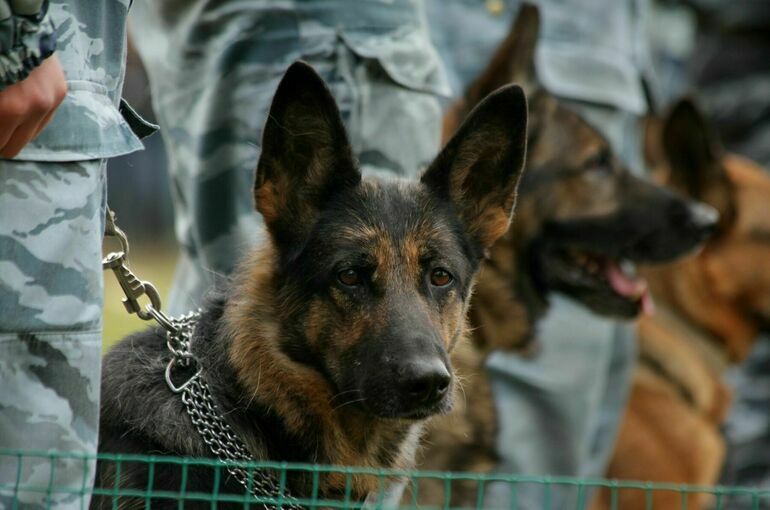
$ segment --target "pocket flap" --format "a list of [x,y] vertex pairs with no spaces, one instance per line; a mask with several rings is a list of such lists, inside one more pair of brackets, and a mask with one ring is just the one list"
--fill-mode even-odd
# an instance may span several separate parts
[[97,83],[82,81],[68,81],[68,94],[57,110],[51,122],[36,139],[29,143],[15,159],[29,161],[51,161],[62,162],[109,158],[130,153],[143,149],[143,145],[107,94],[106,89]]
[[451,97],[451,90],[448,79],[439,57],[429,40],[424,30],[419,30],[413,26],[406,26],[386,33],[374,35],[355,31],[343,32],[341,36],[346,45],[359,57],[376,60],[391,79],[402,86],[415,90],[437,94],[446,97]]
[[159,130],[159,126],[146,120],[138,113],[134,109],[125,99],[121,99],[119,111],[122,116],[127,123],[134,134],[141,140],[143,140],[155,133]]
[[606,105],[639,115],[645,114],[648,109],[640,73],[631,63],[599,48],[588,50],[554,42],[539,48],[536,55],[538,75],[544,86],[551,92],[561,97]]

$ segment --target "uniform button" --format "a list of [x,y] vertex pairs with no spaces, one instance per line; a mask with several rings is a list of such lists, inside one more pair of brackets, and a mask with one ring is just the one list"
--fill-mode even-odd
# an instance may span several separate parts
[[504,0],[486,0],[486,7],[489,13],[495,16],[498,16],[502,14],[505,8]]

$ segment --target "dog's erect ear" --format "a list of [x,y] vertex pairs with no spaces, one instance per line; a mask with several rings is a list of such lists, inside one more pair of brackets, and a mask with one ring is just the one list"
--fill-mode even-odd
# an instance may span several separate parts
[[669,165],[668,183],[674,188],[698,200],[706,202],[715,207],[724,215],[730,207],[730,186],[728,178],[722,166],[722,148],[715,131],[690,99],[682,99],[673,106],[664,121],[661,135],[664,155]]
[[254,192],[257,210],[261,213],[272,236],[280,244],[300,243],[314,225],[318,215],[333,192],[359,184],[361,175],[355,164],[339,111],[332,95],[320,76],[309,65],[297,61],[287,70],[276,91],[264,129],[261,154],[257,168]]
[[526,149],[527,105],[523,90],[518,85],[509,85],[498,90],[482,101],[469,115],[435,160],[422,176],[421,181],[440,196],[450,200],[471,235],[484,247],[489,247],[508,230],[515,201],[517,185],[524,165]]
[[533,4],[525,2],[520,6],[519,11],[507,36],[500,45],[486,69],[468,88],[465,99],[474,104],[495,90],[509,83],[516,83],[521,85],[529,95],[538,85],[535,68],[535,55],[540,29],[540,15],[538,7]]
[[[662,134],[664,119],[658,115],[650,113],[645,116],[642,121],[642,150],[645,163],[650,171],[654,172],[658,172],[662,163],[667,160],[663,153],[662,140]],[[668,178],[667,175],[660,178]]]

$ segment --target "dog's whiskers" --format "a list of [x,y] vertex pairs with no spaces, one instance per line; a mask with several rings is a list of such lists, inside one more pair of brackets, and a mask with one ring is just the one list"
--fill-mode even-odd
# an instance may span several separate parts
[[356,389],[352,389],[348,390],[345,390],[337,393],[330,398],[328,403],[330,405],[339,397],[346,394],[352,393],[356,393],[360,390]]
[[349,405],[356,403],[365,401],[367,399],[363,397],[360,398],[354,399],[345,402],[333,408],[332,411],[334,411],[346,406]]
[[467,405],[467,394],[464,387],[464,382],[466,382],[458,377],[456,387],[461,394],[462,394],[462,398],[463,402]]

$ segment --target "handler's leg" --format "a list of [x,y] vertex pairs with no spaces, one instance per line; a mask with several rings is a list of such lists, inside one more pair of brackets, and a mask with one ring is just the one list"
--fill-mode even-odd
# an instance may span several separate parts
[[[102,274],[100,265],[104,210],[104,161],[53,163],[2,161],[0,165],[0,448],[40,452],[55,451],[95,454],[97,443],[101,344]],[[94,469],[93,463],[69,458],[58,460],[44,456],[12,456],[0,454],[0,508],[21,508],[87,508]],[[59,492],[57,488],[79,491],[85,494]],[[54,493],[45,493],[50,485]]]

